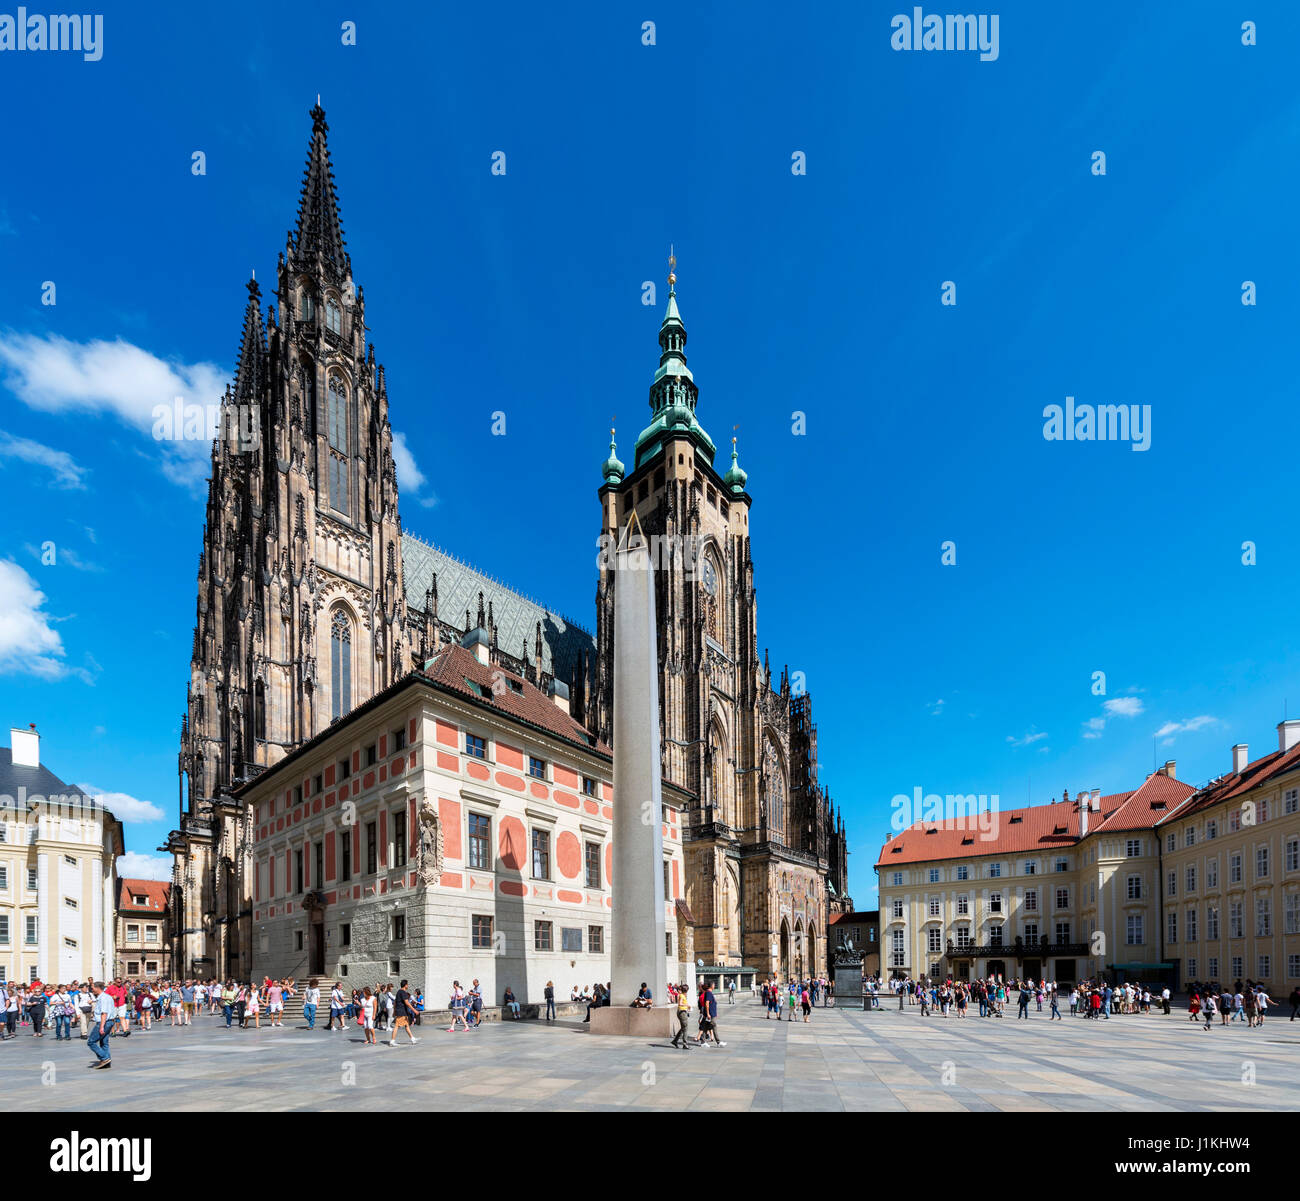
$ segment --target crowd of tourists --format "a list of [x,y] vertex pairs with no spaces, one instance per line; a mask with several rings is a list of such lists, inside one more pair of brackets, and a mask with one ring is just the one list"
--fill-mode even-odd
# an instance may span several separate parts
[[779,1022],[782,1018],[783,1009],[787,1011],[789,1021],[794,1021],[800,1013],[804,1022],[810,1021],[812,1011],[820,1003],[823,1008],[828,1006],[833,994],[831,983],[826,977],[816,977],[789,981],[783,984],[773,978],[761,985],[760,992],[767,1020],[774,1016]]

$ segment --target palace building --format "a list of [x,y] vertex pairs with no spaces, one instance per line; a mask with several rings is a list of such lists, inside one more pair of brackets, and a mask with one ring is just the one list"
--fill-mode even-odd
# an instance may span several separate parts
[[1233,748],[1233,770],[1199,789],[1178,780],[1173,760],[1133,790],[1103,797],[1097,789],[1047,804],[993,814],[916,823],[884,843],[878,861],[883,970],[893,976],[1045,978],[1065,983],[1086,978],[1168,983],[1171,987],[1254,979],[1284,993],[1300,979],[1300,720],[1278,724],[1278,751],[1249,764],[1245,745]]
[[[596,634],[402,528],[385,372],[367,338],[364,298],[346,249],[323,109],[312,109],[312,131],[297,218],[278,260],[273,301],[263,313],[260,286],[250,279],[234,380],[223,401],[198,564],[196,622],[178,762],[180,818],[166,845],[175,862],[170,896],[175,970],[188,975],[247,975],[264,942],[282,952],[271,930],[260,929],[276,896],[276,921],[286,916],[289,900],[257,889],[256,866],[270,850],[249,805],[272,805],[261,779],[308,748],[335,750],[366,736],[350,716],[443,659],[485,651],[491,668],[534,695],[566,702],[566,719],[592,736],[587,752],[608,755],[612,729],[612,572],[602,572],[597,595]],[[681,804],[683,902],[696,952],[710,962],[780,972],[824,970],[828,914],[849,908],[845,830],[816,774],[816,734],[809,697],[783,673],[778,685],[757,653],[754,575],[749,553],[749,494],[733,448],[731,470],[717,473],[712,442],[694,417],[696,392],[683,353],[686,338],[673,288],[660,335],[660,369],[651,388],[652,423],[638,441],[635,464],[626,474],[611,450],[601,495],[603,529],[635,507],[646,531],[690,532],[705,549],[700,578],[673,565],[658,573],[665,793]],[[469,803],[453,789],[423,780],[406,801]],[[436,738],[422,716],[410,738]],[[420,921],[460,911],[432,906]],[[421,877],[407,889],[441,889]],[[310,888],[314,898],[347,890]],[[386,863],[399,855],[389,836]]]

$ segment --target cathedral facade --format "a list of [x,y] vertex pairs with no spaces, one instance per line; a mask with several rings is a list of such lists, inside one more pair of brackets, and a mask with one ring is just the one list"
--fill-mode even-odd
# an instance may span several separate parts
[[[353,283],[321,108],[317,104],[297,217],[278,261],[274,302],[264,308],[257,280],[250,280],[235,377],[222,402],[221,434],[214,444],[198,580],[192,661],[178,760],[180,818],[164,849],[173,854],[173,963],[184,974],[246,975],[252,966],[252,815],[233,793],[471,630],[484,630],[494,662],[547,693],[567,693],[571,715],[606,743],[611,738],[613,572],[602,571],[597,597],[597,635],[402,529],[384,370],[367,341],[363,291]],[[626,474],[612,452],[600,493],[606,531],[635,508],[647,532],[690,532],[704,549],[696,570],[669,563],[658,578],[664,778],[692,794],[686,876],[698,953],[712,963],[781,972],[825,970],[827,915],[847,902],[845,833],[816,777],[816,735],[809,697],[757,659],[756,606],[748,527],[750,500],[734,453],[725,477],[714,468],[714,445],[694,417],[696,390],[684,362],[685,333],[672,289],[660,337],[662,363],[651,389],[652,423],[638,440],[635,464]]]
[[[749,525],[752,502],[733,438],[729,468],[719,472],[716,445],[697,418],[698,391],[684,353],[687,337],[676,299],[675,260],[670,260],[669,295],[659,335],[660,359],[649,390],[651,421],[637,438],[630,468],[619,461],[613,439],[599,492],[605,546],[635,516],[651,545],[656,568],[661,749],[664,777],[694,797],[688,817],[686,897],[694,922],[696,952],[710,968],[752,966],[761,978],[826,971],[828,916],[852,906],[847,894],[847,848],[843,823],[818,780],[816,731],[809,694],[784,669],[775,683],[767,651],[758,656],[757,597]],[[606,744],[613,738],[614,598],[618,582],[612,555],[603,560],[597,595],[597,675],[594,688],[593,729]]]

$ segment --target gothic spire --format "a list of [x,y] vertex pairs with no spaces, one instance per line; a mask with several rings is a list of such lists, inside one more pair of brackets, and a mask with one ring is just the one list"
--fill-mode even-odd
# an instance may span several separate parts
[[256,403],[260,398],[264,370],[266,347],[265,328],[263,324],[260,306],[260,291],[254,276],[247,284],[249,295],[242,326],[240,346],[235,377],[234,398],[237,403]]
[[319,102],[311,111],[313,130],[301,193],[294,249],[298,259],[310,258],[319,253],[324,265],[338,278],[350,275],[350,260],[347,253],[327,141],[328,124]]

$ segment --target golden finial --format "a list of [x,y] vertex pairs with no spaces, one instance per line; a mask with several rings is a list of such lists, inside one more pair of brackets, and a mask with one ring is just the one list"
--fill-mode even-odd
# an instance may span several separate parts
[[670,287],[675,285],[676,277],[675,272],[676,260],[673,246],[670,242],[669,270],[668,281]]

